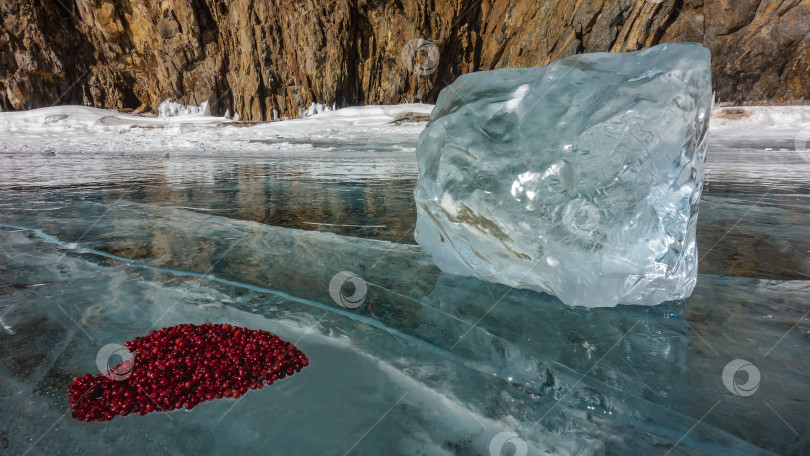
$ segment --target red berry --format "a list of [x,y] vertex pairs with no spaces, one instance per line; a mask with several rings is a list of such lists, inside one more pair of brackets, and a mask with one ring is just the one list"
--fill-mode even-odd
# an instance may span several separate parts
[[207,323],[199,326],[187,324],[162,329],[124,343],[136,359],[123,363],[115,368],[130,374],[127,379],[117,381],[105,376],[86,375],[74,378],[69,388],[72,416],[81,421],[108,421],[117,414],[125,416],[131,413],[147,414],[153,411],[166,411],[183,407],[189,410],[202,402],[224,397],[239,398],[250,390],[263,388],[265,379],[269,385],[281,378],[291,375],[309,364],[307,357],[294,346],[267,332]]

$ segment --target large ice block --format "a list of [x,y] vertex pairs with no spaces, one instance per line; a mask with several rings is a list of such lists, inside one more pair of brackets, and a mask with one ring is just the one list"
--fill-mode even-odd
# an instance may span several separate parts
[[613,306],[619,303],[653,305],[690,296],[697,278],[696,225],[704,171],[707,129],[712,101],[709,51],[698,44],[663,44],[639,52],[582,54],[556,61],[544,67],[487,71],[463,75],[441,92],[417,149],[420,173],[415,195],[418,216],[415,238],[442,270],[521,288],[527,288],[554,294],[567,304],[592,307]]

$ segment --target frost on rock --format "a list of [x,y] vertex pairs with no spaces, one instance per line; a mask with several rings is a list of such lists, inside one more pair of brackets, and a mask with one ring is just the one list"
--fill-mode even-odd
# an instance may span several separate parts
[[160,119],[161,118],[165,118],[183,116],[190,116],[194,115],[199,116],[211,116],[210,104],[206,101],[202,102],[199,106],[184,106],[169,99],[168,99],[161,103],[158,109]]
[[463,75],[441,92],[428,125],[421,135],[417,151],[420,173],[415,195],[417,207],[416,240],[444,271],[553,294],[567,304],[593,307],[614,306],[619,303],[653,305],[690,296],[697,278],[696,225],[704,171],[707,129],[712,101],[709,51],[698,44],[664,44],[643,51],[619,54],[603,53],[576,55],[542,67],[488,71]]
[[[304,117],[310,117],[319,114],[336,110],[336,104],[333,104],[331,107],[327,105],[318,103],[312,102],[308,108],[299,108],[299,116],[303,118]],[[274,110],[274,117],[278,116],[277,115],[276,110]]]

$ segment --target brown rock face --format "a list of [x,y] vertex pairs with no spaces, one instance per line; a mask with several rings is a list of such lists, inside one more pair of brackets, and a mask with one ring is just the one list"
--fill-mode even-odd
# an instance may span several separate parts
[[499,68],[541,65],[575,53],[636,50],[663,42],[696,41],[711,49],[713,56],[713,80],[719,102],[743,104],[810,103],[810,0],[551,0],[547,1],[459,0],[305,0],[3,0],[0,4],[0,108],[27,109],[58,104],[82,104],[108,108],[153,110],[167,97],[188,105],[210,101],[213,113],[236,112],[245,120],[268,120],[277,115],[294,117],[313,101],[329,105],[387,104],[415,101],[433,102],[440,90],[462,73]]

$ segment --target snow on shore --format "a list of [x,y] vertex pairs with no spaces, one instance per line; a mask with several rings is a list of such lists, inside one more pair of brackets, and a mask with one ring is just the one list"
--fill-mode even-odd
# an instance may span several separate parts
[[266,123],[239,122],[223,117],[209,116],[199,109],[193,112],[180,105],[164,104],[165,117],[151,117],[81,106],[59,106],[19,112],[0,112],[0,151],[84,150],[120,152],[133,151],[164,151],[199,148],[209,150],[268,150],[286,140],[301,142],[306,139],[316,138],[323,142],[330,140],[361,140],[362,136],[388,130],[395,137],[408,138],[413,142],[425,123],[396,121],[406,115],[411,119],[424,119],[430,112],[433,106],[422,104],[407,104],[391,106],[371,106],[347,108],[319,113],[306,118]]
[[[173,103],[164,103],[161,109],[162,117],[150,117],[81,106],[59,106],[20,112],[0,112],[0,151],[86,150],[123,152],[128,151],[166,151],[197,148],[209,150],[273,150],[284,144],[345,141],[360,143],[369,136],[382,136],[412,144],[424,126],[433,106],[426,104],[352,107],[316,113],[305,118],[266,123],[236,122],[224,117],[209,116],[205,106],[193,109]],[[712,114],[711,127],[712,136],[794,136],[810,129],[810,106],[716,108]]]
[[754,130],[777,129],[803,129],[810,128],[810,106],[753,106],[751,107],[735,107],[717,108],[713,111],[710,123],[711,129],[719,131],[726,130]]

